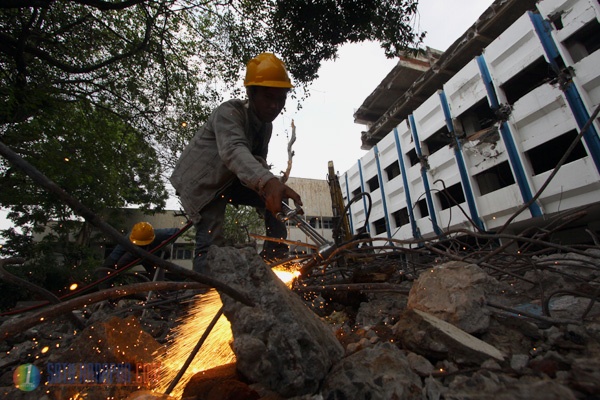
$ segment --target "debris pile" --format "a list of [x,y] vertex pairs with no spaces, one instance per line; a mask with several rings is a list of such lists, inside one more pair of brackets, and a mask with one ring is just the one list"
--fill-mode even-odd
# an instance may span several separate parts
[[[221,292],[224,312],[231,324],[236,362],[196,374],[187,384],[182,398],[205,400],[222,399],[290,399],[303,400],[366,399],[596,399],[600,390],[600,306],[597,302],[600,255],[599,248],[518,256],[510,258],[478,254],[478,263],[472,262],[473,255],[448,261],[434,254],[428,258],[399,257],[395,254],[379,255],[369,251],[336,271],[319,270],[288,289],[252,249],[214,248],[209,252],[211,275],[241,293],[246,293],[253,306],[244,305]],[[57,362],[77,362],[86,345],[101,343],[92,349],[108,363],[122,362],[129,355],[128,363],[152,362],[158,349],[168,349],[167,333],[176,323],[178,314],[185,312],[185,297],[195,293],[183,294],[169,307],[142,305],[136,299],[121,300],[117,306],[102,302],[80,314],[87,327],[73,336],[73,327],[66,317],[30,328],[1,342],[0,383],[3,399],[59,399],[74,395],[50,386],[32,394],[15,388],[12,375],[18,365],[31,362],[43,370]],[[132,388],[78,388],[90,398],[169,398],[150,391],[151,384]],[[117,326],[120,334],[115,337],[106,334],[105,326]],[[19,317],[4,317],[6,322]]]
[[246,306],[232,299],[226,295],[222,296],[225,315],[231,323],[233,336],[233,348],[236,355],[238,370],[251,381],[260,383],[284,396],[302,395],[315,393],[333,365],[341,359],[344,350],[331,329],[303,304],[300,297],[291,292],[263,262],[253,249],[247,248],[239,251],[233,248],[221,248],[213,247],[209,253],[209,273],[241,292],[247,293],[255,304],[253,307]]

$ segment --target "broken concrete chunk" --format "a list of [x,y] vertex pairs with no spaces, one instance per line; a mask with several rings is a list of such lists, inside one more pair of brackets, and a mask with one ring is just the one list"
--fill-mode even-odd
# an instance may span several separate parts
[[282,283],[256,253],[254,249],[238,249],[227,247],[220,248],[212,246],[208,255],[208,274],[247,295],[255,303],[255,307],[248,307],[223,294],[221,296],[224,308],[224,313],[230,322],[234,340],[233,347],[239,371],[252,382],[260,383],[278,393],[288,397],[315,393],[333,364],[343,357],[344,350],[329,326],[323,322],[293,293]]
[[388,343],[383,343],[375,346],[361,350],[345,358],[334,366],[323,385],[321,393],[324,399],[344,399],[349,400],[382,399],[413,400],[421,398],[422,386],[421,380],[417,374],[413,372],[406,357],[395,345]]
[[589,394],[596,394],[600,393],[600,361],[596,358],[579,358],[574,360],[571,367],[572,368],[571,373],[572,385],[579,390]]
[[522,370],[522,369],[526,368],[529,362],[529,356],[526,354],[513,354],[510,361],[510,365],[513,370],[518,371]]
[[402,294],[392,293],[386,293],[386,295],[374,298],[360,304],[355,320],[359,326],[372,326],[380,323],[391,324],[396,322],[397,318],[406,307],[406,296]]
[[485,305],[485,295],[484,286],[493,279],[479,267],[474,264],[469,264],[462,262],[452,261],[436,267],[422,273],[412,287],[408,299],[408,307],[424,311],[450,323],[469,333],[483,332],[488,328],[490,312]]
[[502,361],[505,357],[499,350],[454,326],[432,315],[417,309],[412,309],[405,312],[398,323],[393,328],[396,338],[402,342],[405,347],[418,354],[439,359],[449,358],[459,363],[478,364],[490,358]]
[[494,384],[493,380],[482,378],[481,374],[477,373],[470,379],[466,380],[461,388],[453,388],[444,393],[444,399],[455,400],[561,400],[575,400],[576,398],[572,391],[567,387],[553,381],[543,380],[528,382],[500,383]]
[[430,376],[424,379],[424,388],[423,392],[427,400],[439,400],[446,389],[442,383],[434,378]]
[[420,355],[416,354],[412,352],[408,352],[407,359],[412,369],[419,375],[425,377],[431,375],[434,371],[434,366],[424,357]]

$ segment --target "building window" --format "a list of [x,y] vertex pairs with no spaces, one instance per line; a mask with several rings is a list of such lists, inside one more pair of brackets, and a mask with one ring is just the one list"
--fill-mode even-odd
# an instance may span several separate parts
[[[531,164],[535,175],[554,169],[564,154],[565,149],[569,147],[577,135],[577,131],[573,130],[560,136],[550,140],[526,152],[528,158]],[[580,140],[567,158],[566,163],[572,162],[579,159],[586,157],[587,153]]]
[[456,133],[459,137],[465,137],[469,138],[473,136],[474,139],[493,128],[498,119],[489,105],[486,99],[484,98],[471,107],[459,116],[457,121],[455,121],[454,125]]
[[396,227],[399,228],[409,223],[410,221],[408,211],[406,207],[399,210],[397,211],[392,213]]
[[194,246],[190,244],[176,243],[173,246],[173,257],[171,257],[175,260],[189,260],[193,258],[193,250]]
[[417,164],[419,164],[419,160],[418,156],[416,152],[416,149],[412,149],[407,153],[406,154],[409,160],[411,167]]
[[426,199],[422,199],[417,202],[417,205],[420,212],[422,218],[429,216],[429,212],[427,204]]
[[372,192],[378,189],[379,189],[379,183],[378,176],[374,176],[374,177],[368,180],[367,183],[370,192]]
[[515,183],[515,181],[508,160],[501,163],[475,175],[475,178],[479,189],[480,195],[485,195],[492,192],[511,185]]
[[463,191],[462,184],[458,183],[449,187],[444,190],[440,191],[437,195],[441,205],[441,209],[444,210],[456,205],[460,204],[465,202],[464,192]]
[[386,174],[387,178],[387,181],[390,181],[401,174],[398,159],[391,164],[387,167],[385,169]]
[[310,226],[316,229],[333,229],[333,218],[329,217],[308,217]]
[[373,223],[374,229],[376,234],[380,234],[386,232],[386,225],[385,218],[380,218],[382,219],[377,220]]
[[433,134],[424,141],[425,146],[429,155],[435,154],[434,153],[452,143],[452,139],[450,133],[445,126]]
[[508,104],[512,105],[521,98],[535,89],[552,80],[556,79],[556,75],[550,65],[546,62],[544,58],[540,57],[531,64],[524,68],[519,72],[503,84],[501,86],[507,99]]
[[354,198],[359,195],[362,191],[360,187],[352,191],[352,198]]
[[578,30],[566,40],[565,39],[564,44],[572,58],[574,63],[576,63],[596,51],[600,48],[600,24],[597,19],[594,19]]

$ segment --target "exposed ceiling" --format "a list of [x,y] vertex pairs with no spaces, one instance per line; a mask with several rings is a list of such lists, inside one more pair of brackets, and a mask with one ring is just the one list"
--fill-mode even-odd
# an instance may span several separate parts
[[456,73],[475,57],[481,54],[483,49],[526,12],[535,9],[536,0],[496,0],[478,19],[475,23],[442,54],[429,48],[425,58],[400,57],[399,62],[362,104],[354,114],[355,123],[367,125],[369,129],[361,133],[362,149],[369,150],[440,88]]

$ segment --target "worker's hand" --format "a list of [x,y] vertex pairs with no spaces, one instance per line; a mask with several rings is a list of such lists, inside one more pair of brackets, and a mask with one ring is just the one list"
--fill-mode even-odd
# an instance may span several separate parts
[[278,178],[271,178],[265,185],[263,189],[263,193],[265,200],[265,206],[275,216],[282,211],[282,201],[285,199],[292,199],[297,206],[302,206],[302,202],[298,193],[286,185],[280,182]]

